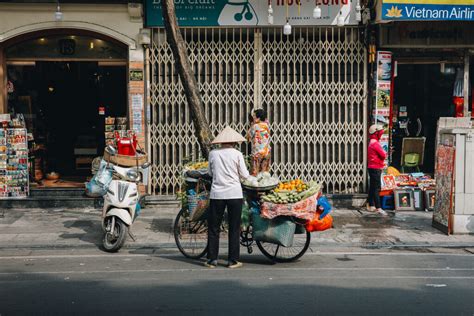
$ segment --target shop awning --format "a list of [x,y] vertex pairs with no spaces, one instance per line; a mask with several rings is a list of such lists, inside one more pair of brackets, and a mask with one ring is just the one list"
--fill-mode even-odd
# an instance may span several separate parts
[[376,21],[380,23],[392,21],[474,21],[474,0],[379,0],[377,3],[377,16]]

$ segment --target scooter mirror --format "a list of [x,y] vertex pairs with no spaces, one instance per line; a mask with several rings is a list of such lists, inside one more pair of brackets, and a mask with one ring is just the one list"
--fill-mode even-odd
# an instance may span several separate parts
[[105,151],[109,154],[113,156],[117,154],[117,150],[111,145],[107,145],[109,146],[106,146]]
[[141,167],[143,169],[145,169],[151,166],[151,163],[149,162],[144,163]]
[[136,182],[140,180],[140,173],[133,169],[130,169],[127,173],[126,175],[129,180],[133,182]]

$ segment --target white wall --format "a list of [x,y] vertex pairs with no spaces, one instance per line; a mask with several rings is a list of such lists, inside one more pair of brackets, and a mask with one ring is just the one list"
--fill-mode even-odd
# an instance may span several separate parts
[[48,4],[16,4],[0,3],[0,43],[19,35],[35,31],[58,28],[72,28],[97,32],[111,37],[129,46],[130,50],[130,61],[143,61],[143,57],[142,48],[136,44],[137,36],[142,25],[142,21],[136,22],[131,22],[126,4],[115,4],[111,5],[97,4],[61,4],[61,10],[63,13],[63,21],[57,22],[54,18],[54,13],[56,10],[56,4],[52,3]]

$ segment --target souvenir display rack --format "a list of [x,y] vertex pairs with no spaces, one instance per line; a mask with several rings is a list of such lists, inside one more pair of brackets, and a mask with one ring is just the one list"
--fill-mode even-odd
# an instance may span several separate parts
[[108,145],[115,145],[115,137],[116,133],[114,132],[118,131],[119,135],[125,136],[124,133],[126,131],[127,127],[127,118],[125,117],[106,117],[105,120],[105,144]]
[[28,150],[27,130],[24,128],[0,128],[0,198],[17,197],[27,197],[29,192]]

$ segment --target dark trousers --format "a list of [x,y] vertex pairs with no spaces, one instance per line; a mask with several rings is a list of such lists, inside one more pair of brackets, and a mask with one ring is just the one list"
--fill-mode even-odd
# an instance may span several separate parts
[[368,171],[370,180],[369,181],[369,191],[368,200],[369,206],[374,206],[377,208],[381,208],[380,196],[381,184],[381,176],[382,170],[380,169],[373,169],[369,168]]
[[241,218],[243,199],[229,199],[225,200],[211,199],[208,220],[208,259],[217,261],[219,249],[219,242],[220,228],[225,210],[227,206],[229,230],[228,236],[229,240],[228,259],[230,261],[235,261],[239,260],[240,254],[240,228]]

